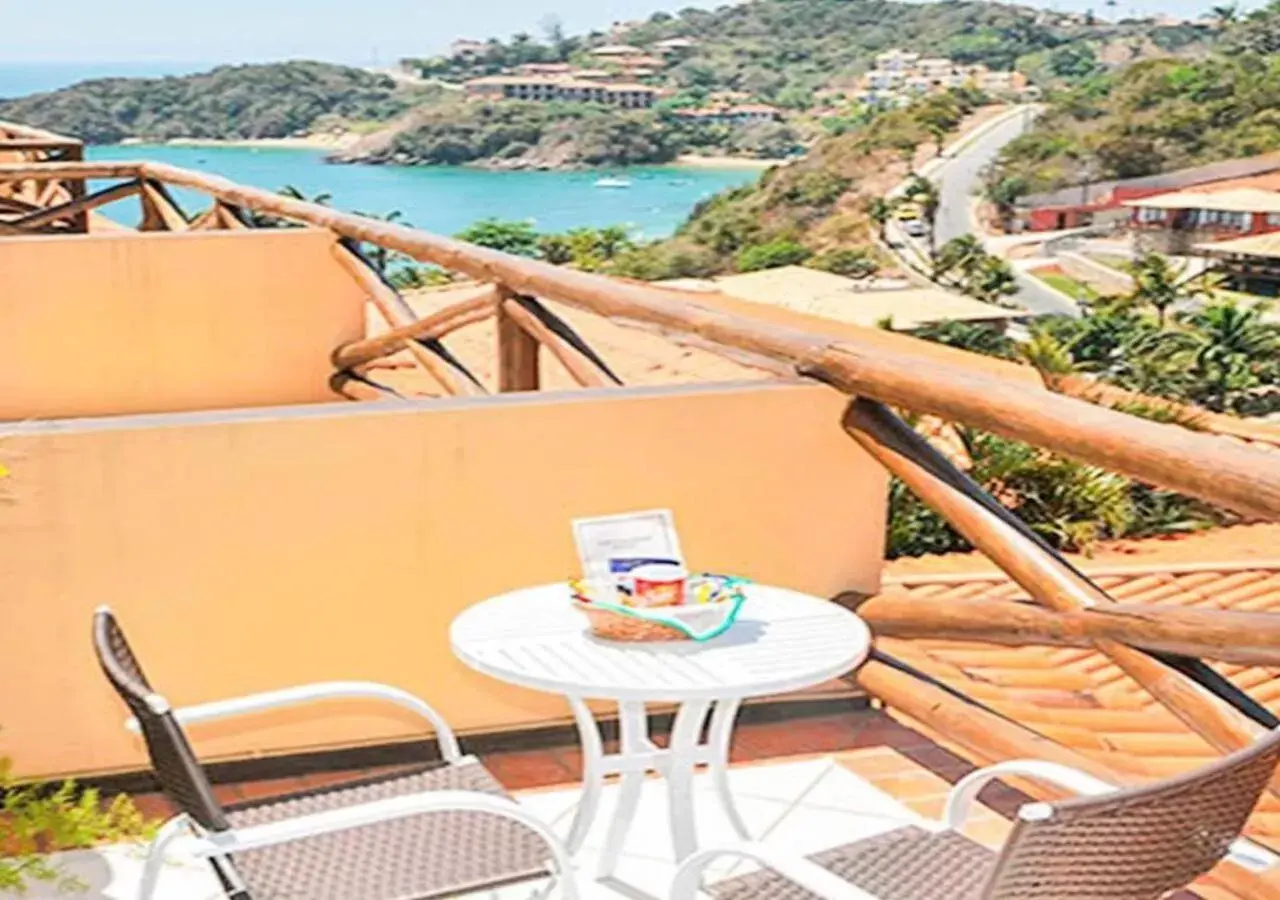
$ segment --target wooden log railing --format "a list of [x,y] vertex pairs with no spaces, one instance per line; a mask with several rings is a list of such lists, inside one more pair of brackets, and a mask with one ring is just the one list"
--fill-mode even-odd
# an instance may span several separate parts
[[[883,342],[785,327],[738,315],[655,288],[512,256],[391,223],[381,222],[168,165],[141,163],[146,178],[203,192],[226,204],[328,228],[351,240],[372,243],[487,283],[500,284],[514,294],[536,297],[607,316],[620,324],[637,323],[691,337],[731,355],[744,352],[772,360],[851,393],[980,428],[1261,518],[1280,519],[1280,471],[1271,455],[1173,425],[1152,422],[1047,391],[1033,384],[1017,384],[922,354],[886,347]],[[409,315],[392,326],[409,325]]]
[[[879,403],[860,398],[850,403],[845,418],[845,430],[868,452],[1029,593],[1033,600],[1059,613],[1074,613],[1114,603],[1107,594],[1053,554],[1025,527],[908,425]],[[1192,730],[1221,752],[1230,752],[1252,744],[1259,732],[1259,726],[1206,690],[1208,686],[1231,696],[1239,691],[1211,670],[1199,673],[1198,682],[1144,652],[1113,639],[1100,636],[1093,641],[1094,648],[1109,659]],[[1271,778],[1270,791],[1280,797],[1280,773]]]
[[[84,156],[83,141],[43,130],[8,122],[0,122],[0,154],[9,155],[16,153],[23,157],[48,163],[53,162],[75,165],[82,164]],[[81,199],[88,193],[86,177],[74,177],[69,179],[49,182],[47,187],[58,187],[46,197],[38,198],[38,205],[45,206],[64,201],[73,202]],[[88,209],[76,211],[68,217],[68,226],[73,232],[84,233],[88,231]]]
[[[1272,454],[1170,424],[1157,423],[959,365],[842,332],[838,339],[820,330],[790,328],[736,314],[668,291],[530,260],[230,182],[225,179],[157,163],[61,163],[0,165],[0,182],[25,177],[136,177],[201,191],[224,206],[248,209],[329,229],[348,240],[375,244],[491,284],[497,284],[513,294],[554,301],[608,317],[618,323],[654,327],[692,339],[731,357],[744,353],[766,359],[850,393],[983,429],[1263,519],[1280,519],[1280,470]],[[474,381],[458,375],[455,367],[430,363],[451,393],[475,393]],[[412,311],[389,301],[379,306],[395,328],[415,321]],[[431,353],[420,347],[411,351],[423,364]]]
[[34,211],[11,221],[5,222],[6,230],[12,229],[16,232],[35,230],[61,219],[72,219],[88,211],[138,193],[143,188],[138,180],[131,180],[61,204]]
[[332,362],[337,369],[348,369],[380,359],[405,349],[414,341],[440,339],[465,326],[486,320],[495,315],[499,297],[497,288],[488,287],[480,295],[451,305],[405,325],[397,327],[376,336],[342,345],[332,353]]

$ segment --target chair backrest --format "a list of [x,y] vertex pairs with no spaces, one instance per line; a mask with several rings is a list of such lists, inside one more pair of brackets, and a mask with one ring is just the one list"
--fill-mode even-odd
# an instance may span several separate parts
[[152,689],[111,610],[104,607],[95,612],[93,635],[96,652],[104,673],[140,725],[155,775],[163,791],[176,806],[209,831],[223,831],[229,828],[225,815],[187,739],[164,697]]
[[1240,834],[1280,760],[1280,732],[1277,728],[1250,747],[1183,776],[1109,794],[1024,807],[990,877],[984,897],[990,900],[1154,900],[1186,886],[1217,865]]

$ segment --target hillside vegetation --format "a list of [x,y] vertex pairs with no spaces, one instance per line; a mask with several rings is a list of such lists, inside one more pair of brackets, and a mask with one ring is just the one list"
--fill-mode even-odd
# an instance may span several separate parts
[[157,78],[111,78],[86,81],[64,89],[0,102],[0,118],[77,136],[92,143],[113,143],[128,138],[163,140],[180,137],[223,139],[279,138],[315,130],[329,123],[388,119],[402,113],[422,97],[421,93],[398,87],[392,79],[354,68],[318,62],[301,61],[258,65],[225,66],[197,75]]
[[551,103],[456,103],[419,109],[384,134],[374,134],[338,157],[340,161],[390,162],[400,164],[456,165],[482,162],[492,165],[516,167],[555,167],[579,165],[624,165],[667,162],[673,159],[684,145],[677,130],[663,123],[654,112],[617,110],[589,104]]
[[1280,6],[1275,5],[1226,30],[1220,51],[1201,59],[1166,58],[1139,62],[1116,73],[1097,76],[1057,95],[1036,127],[1006,148],[988,182],[993,199],[1008,201],[1020,195],[1096,179],[1139,177],[1193,165],[1280,149],[1280,57]]
[[646,246],[618,259],[618,273],[649,280],[701,276],[727,271],[745,271],[803,262],[846,275],[870,274],[877,266],[877,252],[872,245],[879,218],[887,214],[879,201],[890,187],[906,177],[919,148],[937,143],[959,126],[963,118],[974,111],[980,98],[958,91],[925,99],[910,107],[883,112],[841,134],[820,139],[803,159],[769,170],[755,183],[719,194],[698,205],[673,238]]
[[[1137,20],[1113,24],[1008,4],[952,0],[942,3],[908,3],[885,0],[753,0],[712,10],[688,8],[676,14],[658,12],[617,37],[641,48],[675,36],[693,39],[698,45],[660,78],[669,87],[694,94],[727,89],[745,92],[786,107],[804,109],[813,103],[813,88],[848,85],[869,67],[875,53],[894,47],[908,47],[930,54],[1007,70],[1017,65],[1050,77],[1090,72],[1100,67],[1109,47],[1120,45],[1136,47],[1123,53],[1126,60],[1150,52],[1170,52],[1191,48],[1213,36],[1210,27],[1193,25],[1165,26]],[[483,53],[471,59],[437,58],[411,60],[426,75],[456,80],[499,72],[529,62],[572,62],[591,65],[590,48],[615,39],[601,34],[569,37],[553,27],[542,43],[523,33],[506,42],[490,40]]]

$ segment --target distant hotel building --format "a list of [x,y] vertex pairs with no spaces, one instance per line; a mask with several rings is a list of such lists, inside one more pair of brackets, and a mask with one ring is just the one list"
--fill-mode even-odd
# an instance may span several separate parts
[[468,39],[457,39],[450,46],[450,56],[454,58],[461,58],[478,56],[483,54],[486,50],[487,46],[484,42]]
[[743,125],[764,122],[773,122],[782,120],[781,110],[766,104],[739,104],[693,109],[677,110],[675,114],[683,118],[710,123]]
[[962,64],[947,58],[923,57],[918,53],[895,49],[876,55],[872,69],[862,78],[856,96],[867,102],[895,103],[907,101],[913,96],[954,88],[969,86],[993,95],[1020,95],[1028,90],[1026,77],[1017,71],[992,71],[982,64]]
[[506,75],[498,75],[473,79],[464,84],[469,97],[491,100],[520,100],[540,102],[592,102],[632,109],[649,108],[653,106],[660,92],[657,88],[643,84],[606,82],[565,76],[561,77]]

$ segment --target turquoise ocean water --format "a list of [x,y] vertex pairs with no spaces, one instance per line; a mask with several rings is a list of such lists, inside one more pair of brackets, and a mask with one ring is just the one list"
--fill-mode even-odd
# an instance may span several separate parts
[[[473,169],[330,165],[324,162],[323,153],[309,150],[137,145],[94,147],[87,152],[90,159],[149,159],[212,172],[239,182],[274,190],[291,184],[310,196],[328,192],[337,208],[381,215],[397,210],[413,226],[449,235],[484,217],[531,221],[540,231],[561,231],[580,226],[627,225],[636,237],[652,238],[670,235],[700,199],[758,178],[756,170],[640,167],[620,172],[493,172]],[[189,62],[5,63],[0,63],[0,99],[55,89],[87,79],[119,76],[152,77],[208,70],[213,64]],[[131,225],[136,219],[136,205],[125,202],[106,208],[103,212]],[[623,189],[596,188],[595,182],[605,174],[626,176],[632,187]],[[198,194],[178,191],[177,198],[190,212],[206,204]]]
[[[122,160],[149,159],[218,174],[242,183],[274,190],[291,184],[309,197],[324,193],[332,195],[331,205],[344,210],[382,215],[398,210],[409,224],[440,234],[453,234],[480,219],[489,217],[529,221],[540,231],[562,231],[581,226],[626,225],[636,237],[651,238],[670,235],[698,201],[721,190],[754,180],[760,174],[754,170],[665,167],[636,167],[616,171],[498,172],[464,168],[408,167],[327,164],[321,151],[269,148],[128,145],[89,147],[88,158]],[[208,205],[198,193],[177,190],[175,197],[188,213]],[[130,225],[136,220],[136,205],[125,202],[105,210]],[[595,183],[605,175],[623,175],[632,185],[628,188],[598,188]]]

